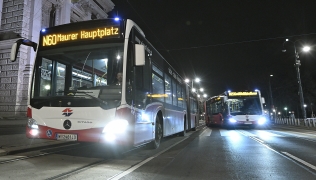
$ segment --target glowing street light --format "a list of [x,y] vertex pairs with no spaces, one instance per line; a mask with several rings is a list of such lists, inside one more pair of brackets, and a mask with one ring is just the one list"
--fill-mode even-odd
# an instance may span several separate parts
[[[293,43],[294,47],[295,59],[295,66],[297,74],[297,76],[299,87],[300,103],[301,109],[303,113],[301,114],[303,114],[303,118],[306,119],[306,111],[304,105],[304,100],[302,86],[301,82],[299,66],[301,65],[301,63],[299,59],[299,54],[296,49],[296,44],[294,44],[298,41],[300,41],[300,39],[295,41],[294,42],[289,40],[290,39],[285,39],[287,40],[283,43],[283,47],[286,42],[290,42]],[[310,47],[306,46],[304,48],[303,46],[303,51],[306,52],[310,50]],[[285,48],[284,50],[281,51],[286,52]]]
[[201,81],[200,78],[196,78],[193,80],[187,79],[186,77],[185,82],[188,83],[191,81],[192,85],[191,88],[192,86],[192,91],[195,92],[195,90],[193,91],[194,88],[193,83],[194,81],[198,83]]

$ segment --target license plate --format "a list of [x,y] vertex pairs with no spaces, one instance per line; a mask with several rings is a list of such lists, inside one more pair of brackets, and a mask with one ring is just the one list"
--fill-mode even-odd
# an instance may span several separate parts
[[243,124],[252,124],[252,122],[246,122]]
[[57,140],[66,141],[77,141],[77,134],[57,134],[56,140],[57,138]]

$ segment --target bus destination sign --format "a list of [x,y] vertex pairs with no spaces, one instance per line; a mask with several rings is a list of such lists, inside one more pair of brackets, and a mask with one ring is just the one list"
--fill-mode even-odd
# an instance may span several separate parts
[[80,30],[76,32],[68,33],[55,33],[51,34],[43,35],[42,46],[52,46],[56,45],[61,42],[66,42],[84,40],[93,40],[107,38],[111,38],[120,37],[119,26],[110,26],[106,27],[87,30]]
[[259,93],[255,92],[251,91],[253,92],[230,92],[229,91],[228,96],[257,96],[258,94]]

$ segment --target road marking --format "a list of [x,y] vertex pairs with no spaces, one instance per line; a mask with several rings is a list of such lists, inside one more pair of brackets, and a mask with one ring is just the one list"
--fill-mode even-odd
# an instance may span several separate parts
[[286,152],[281,152],[284,154],[297,161],[312,169],[316,170],[316,166],[313,165],[297,157]]
[[213,129],[207,128],[198,136],[210,136],[212,132],[212,130]]
[[134,171],[146,163],[157,157],[161,154],[167,151],[173,147],[180,143],[188,138],[188,136],[186,137],[180,141],[176,143],[164,150],[158,153],[153,156],[148,158],[143,161],[142,161],[134,166],[133,166],[125,171],[123,171],[123,172],[113,176],[108,179],[109,180],[118,180],[123,177]]
[[[251,136],[249,137],[254,140],[267,148],[276,153],[291,160],[295,163],[302,167],[310,172],[312,172],[313,174],[313,172],[306,168],[306,166],[310,168],[314,170],[316,170],[316,166],[313,165],[301,159],[297,158],[297,157],[290,154],[286,152],[279,152],[268,145],[264,143],[265,142],[255,137]],[[299,164],[298,162],[302,163],[303,165]],[[305,166],[303,166],[304,164]],[[294,161],[295,160],[297,161]]]
[[123,177],[132,172],[140,167],[154,158],[156,157],[150,157],[136,165],[129,169],[128,169],[120,174],[119,174],[116,176],[109,178],[109,180],[118,180]]
[[262,144],[266,143],[264,141],[260,139],[255,137],[250,136],[248,137]]

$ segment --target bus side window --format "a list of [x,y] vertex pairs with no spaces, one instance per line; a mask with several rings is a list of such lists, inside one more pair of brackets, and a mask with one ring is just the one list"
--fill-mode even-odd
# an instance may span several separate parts
[[165,102],[169,104],[172,104],[172,91],[171,87],[172,88],[171,84],[171,80],[170,76],[166,73],[165,74],[165,94],[166,94],[165,98]]

